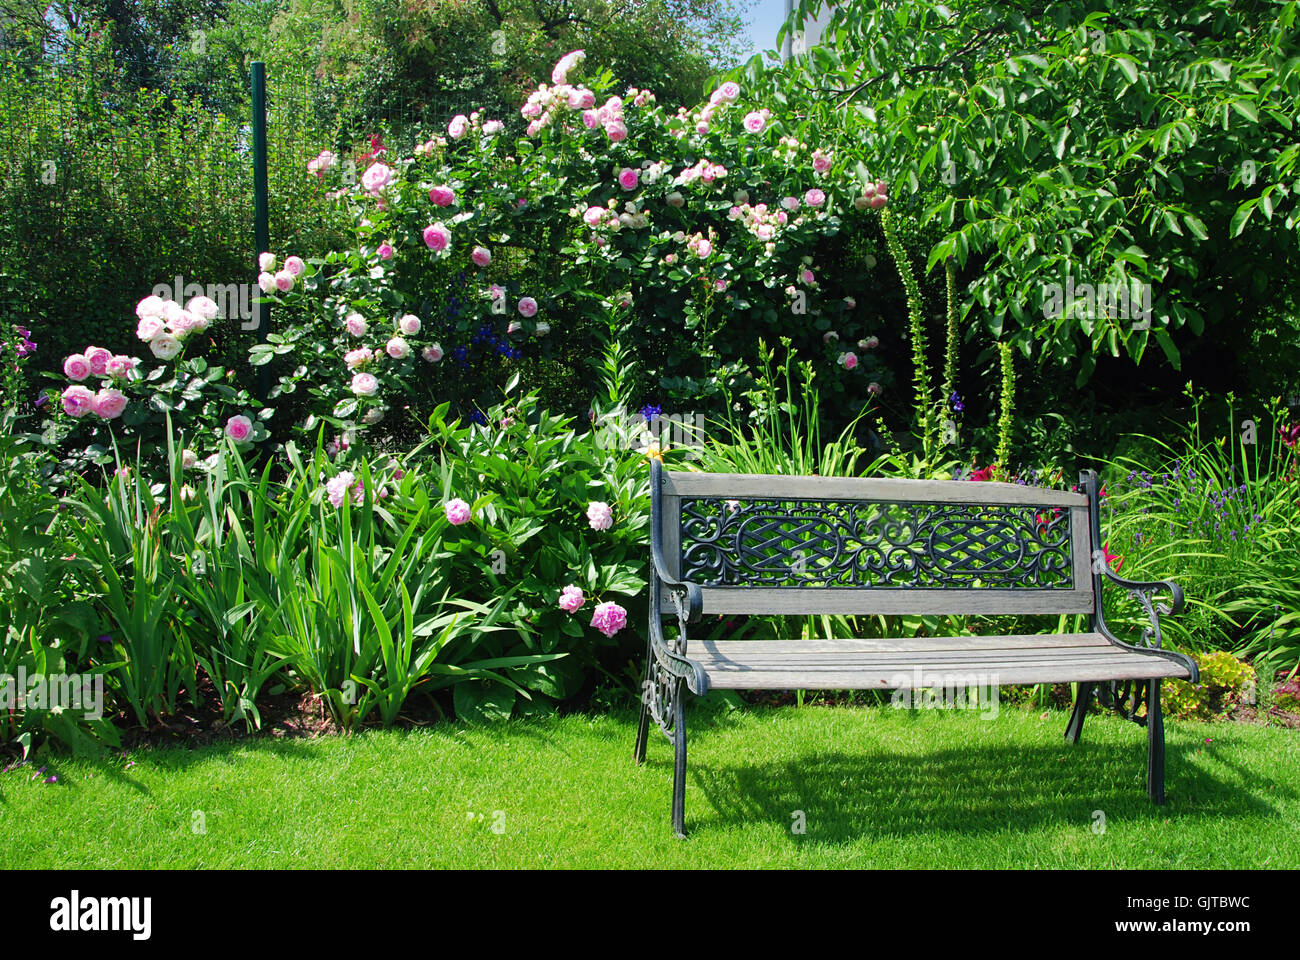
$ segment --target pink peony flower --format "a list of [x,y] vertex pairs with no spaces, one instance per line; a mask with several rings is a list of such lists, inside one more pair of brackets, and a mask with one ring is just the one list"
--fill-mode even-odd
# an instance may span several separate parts
[[351,382],[351,389],[353,393],[359,396],[372,396],[378,391],[378,382],[376,377],[369,373],[361,372],[354,375]]
[[93,412],[95,408],[95,395],[87,388],[78,384],[67,387],[63,392],[61,402],[64,412],[71,416],[79,418]]
[[128,399],[121,391],[111,388],[102,388],[95,397],[94,412],[103,419],[114,419],[121,415],[127,406]]
[[806,192],[804,200],[807,205],[814,208],[820,207],[826,201],[826,196],[824,192],[817,188],[812,188]]
[[489,265],[491,261],[491,253],[487,248],[480,246],[476,246],[471,253],[471,259],[478,267],[485,267]]
[[609,530],[613,523],[613,517],[612,510],[606,502],[590,502],[586,512],[591,529],[599,531]]
[[448,123],[448,133],[454,139],[461,139],[468,132],[470,125],[468,118],[463,115],[458,114]]
[[627,610],[612,601],[608,601],[597,606],[594,612],[591,626],[595,628],[608,637],[612,637],[627,624]]
[[64,374],[74,381],[83,381],[92,374],[91,364],[84,354],[72,354],[66,358],[63,366]]
[[425,348],[422,352],[423,359],[427,362],[431,363],[435,363],[440,361],[444,355],[442,348],[436,343]]
[[630,191],[636,189],[639,184],[640,171],[629,168],[623,168],[618,175],[618,181],[621,188],[626,191]]
[[326,487],[327,497],[332,505],[338,509],[342,506],[351,490],[353,502],[362,502],[356,495],[356,487],[361,486],[363,499],[364,493],[364,487],[350,471],[342,471],[327,482]]
[[225,432],[228,437],[236,442],[242,442],[248,440],[252,432],[253,424],[250,418],[242,415],[237,415],[229,418],[226,424]]
[[305,264],[303,260],[296,256],[290,256],[285,259],[284,269],[292,275],[296,277],[302,274],[305,268]]
[[574,613],[584,605],[585,599],[583,592],[579,587],[572,585],[568,585],[563,588],[559,600],[559,605],[561,609],[570,614]]
[[419,318],[412,314],[408,314],[399,319],[399,327],[403,334],[410,335],[418,334],[421,328],[421,322]]
[[524,297],[518,301],[517,308],[519,313],[523,316],[529,318],[535,316],[538,311],[538,305],[534,298],[528,297]]
[[448,502],[445,506],[445,514],[448,521],[453,525],[461,525],[470,521],[471,517],[471,508],[463,499],[455,498]]
[[389,356],[395,359],[403,359],[408,356],[410,352],[410,348],[407,342],[401,337],[393,337],[386,343],[386,350]]
[[448,206],[455,202],[455,194],[452,189],[444,185],[445,186],[435,186],[430,191],[430,200],[436,205],[443,207]]
[[450,241],[450,231],[441,223],[436,223],[425,228],[423,235],[425,243],[431,250],[438,252],[448,248]]
[[288,292],[292,290],[295,281],[293,275],[286,270],[282,270],[274,275],[274,281],[277,290],[281,292]]
[[387,260],[392,258],[394,254],[394,249],[389,243],[382,243],[378,249],[378,255],[381,260]]
[[752,133],[759,133],[766,127],[766,119],[760,112],[754,111],[747,114],[743,120],[743,124],[746,130]]

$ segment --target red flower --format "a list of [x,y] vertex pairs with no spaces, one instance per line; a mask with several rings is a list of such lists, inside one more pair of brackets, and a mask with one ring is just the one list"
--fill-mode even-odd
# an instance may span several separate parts
[[1110,554],[1107,541],[1103,545],[1104,560],[1108,565],[1112,565],[1114,570],[1118,572],[1122,565],[1123,560],[1118,555]]
[[1300,423],[1296,423],[1289,428],[1283,428],[1279,427],[1279,434],[1285,446],[1289,447],[1295,447],[1300,438]]
[[973,481],[988,481],[992,479],[993,469],[991,465],[984,468],[975,469],[974,464],[969,479]]

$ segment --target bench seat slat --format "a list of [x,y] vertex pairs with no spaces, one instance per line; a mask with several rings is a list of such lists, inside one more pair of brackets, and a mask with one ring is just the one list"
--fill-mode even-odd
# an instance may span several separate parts
[[[907,640],[725,641],[689,643],[687,656],[703,665],[711,686],[721,689],[893,689],[899,686],[899,676],[921,670],[922,680],[929,676],[946,683],[989,684],[996,675],[998,685],[1095,680],[1186,678],[1186,667],[1167,659],[1124,650],[1096,634],[999,637],[917,638]],[[1012,639],[1020,642],[1010,646],[974,645],[937,649],[924,644],[947,639],[993,644]],[[1038,640],[1042,646],[1025,646],[1027,640]]]

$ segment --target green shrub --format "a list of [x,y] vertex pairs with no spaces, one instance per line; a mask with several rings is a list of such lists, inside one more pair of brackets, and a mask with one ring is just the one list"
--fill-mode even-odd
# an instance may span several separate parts
[[1163,684],[1161,690],[1162,709],[1170,716],[1179,719],[1224,720],[1245,700],[1252,700],[1256,681],[1256,674],[1253,668],[1224,650],[1210,653],[1196,653],[1192,655],[1200,670],[1200,682],[1196,684],[1180,680],[1170,680]]

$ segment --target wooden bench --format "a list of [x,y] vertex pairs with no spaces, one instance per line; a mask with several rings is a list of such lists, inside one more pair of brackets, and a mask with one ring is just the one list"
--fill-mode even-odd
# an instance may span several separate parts
[[[650,618],[646,668],[635,760],[643,763],[652,718],[675,747],[672,822],[675,835],[683,838],[686,752],[684,689],[701,696],[712,689],[927,689],[938,685],[961,686],[1077,682],[1079,691],[1064,737],[1077,743],[1092,696],[1148,729],[1147,789],[1153,802],[1164,803],[1164,741],[1159,691],[1162,678],[1199,679],[1196,664],[1183,654],[1161,649],[1160,617],[1183,609],[1183,591],[1172,581],[1135,582],[1116,576],[1103,558],[1096,473],[1084,472],[1079,493],[992,482],[777,476],[669,472],[652,459]],[[687,630],[706,614],[768,615],[995,614],[1088,614],[1088,633],[873,639],[688,642]],[[1152,622],[1133,644],[1121,642],[1107,626],[1100,594],[1105,579],[1132,593]],[[663,616],[678,620],[672,639],[665,639]],[[1170,593],[1170,604],[1152,602],[1159,591]]]

